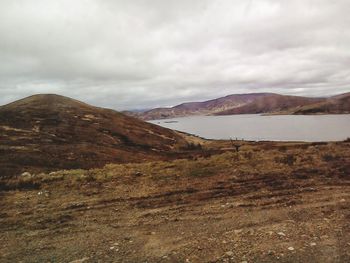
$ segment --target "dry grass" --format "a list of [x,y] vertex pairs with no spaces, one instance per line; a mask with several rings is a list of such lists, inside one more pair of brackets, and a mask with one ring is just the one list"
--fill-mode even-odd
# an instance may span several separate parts
[[152,178],[197,177],[208,177],[223,173],[231,173],[233,168],[236,176],[255,173],[279,173],[288,174],[295,170],[302,169],[309,169],[313,168],[326,171],[332,163],[334,166],[338,163],[349,164],[349,156],[348,143],[331,143],[318,145],[312,144],[269,144],[263,145],[246,143],[241,149],[239,153],[232,151],[228,151],[224,153],[211,156],[207,158],[203,157],[195,158],[194,160],[182,159],[171,161],[161,161],[141,163],[121,164],[110,164],[101,169],[79,170],[64,170],[55,172],[34,174],[25,176],[19,176],[9,179],[0,181],[2,190],[39,188],[41,186],[63,181],[73,185],[94,181],[104,183],[117,178],[136,178],[139,176]]
[[[110,164],[101,169],[79,170],[69,170],[20,176],[1,180],[0,201],[0,262],[69,262],[76,259],[88,258],[87,262],[187,262],[240,262],[245,260],[251,262],[348,262],[350,258],[348,253],[350,206],[350,143],[255,143],[241,142],[240,152],[229,151],[204,157],[154,162],[122,164]],[[230,142],[207,142],[206,149],[229,148]],[[287,247],[293,247],[295,251],[289,251]]]

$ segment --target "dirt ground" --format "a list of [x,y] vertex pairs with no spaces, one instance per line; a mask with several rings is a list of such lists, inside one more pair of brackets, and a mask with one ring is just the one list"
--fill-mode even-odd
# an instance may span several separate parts
[[166,162],[152,162],[140,164],[108,165],[104,169],[61,171],[48,174],[26,175],[2,181],[0,195],[0,262],[190,262],[350,262],[350,144],[344,142],[319,144],[267,143],[243,144],[238,153],[229,150],[221,154],[189,160],[178,160]]

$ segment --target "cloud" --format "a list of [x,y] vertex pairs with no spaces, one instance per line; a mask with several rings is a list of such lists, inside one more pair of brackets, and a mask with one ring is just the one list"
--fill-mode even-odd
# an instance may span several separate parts
[[66,0],[1,0],[0,5],[0,105],[34,93],[56,93],[76,98],[96,105],[114,108],[118,110],[172,105],[185,101],[207,99],[229,94],[268,91],[299,95],[322,96],[349,91],[350,65],[350,18],[347,13],[350,7],[349,1],[311,0],[279,1],[275,0],[243,1],[224,0],[176,1],[78,0],[74,1]]

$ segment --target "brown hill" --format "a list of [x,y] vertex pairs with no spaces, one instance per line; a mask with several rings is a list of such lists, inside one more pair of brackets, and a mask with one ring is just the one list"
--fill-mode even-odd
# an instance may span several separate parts
[[311,98],[295,96],[288,96],[276,94],[270,94],[267,96],[261,97],[249,103],[242,106],[227,110],[216,113],[214,115],[221,115],[242,114],[246,114],[269,113],[277,113],[287,111],[291,109],[296,109],[303,106],[318,103],[326,100],[322,98]]
[[350,92],[347,93],[331,97],[324,101],[314,104],[305,106],[299,109],[295,110],[294,114],[349,114],[350,112]]
[[94,107],[89,105],[66,97],[55,95],[35,95],[0,107],[0,177],[28,170],[40,170],[44,168],[50,170],[58,169],[99,167],[107,163],[114,162],[118,163],[129,162],[135,162],[152,159],[158,159],[162,156],[166,156],[178,148],[185,147],[187,143],[183,137],[172,131],[122,114],[112,110]]
[[269,93],[252,93],[250,94],[235,94],[215,99],[202,102],[193,102],[183,103],[170,108],[157,108],[143,112],[125,112],[125,114],[145,120],[151,120],[189,116],[194,115],[220,115],[243,114],[255,114],[259,113],[282,114],[333,114],[350,113],[349,93],[339,95],[328,98],[313,98],[297,96],[292,96]]
[[169,108],[157,108],[141,113],[135,113],[129,114],[136,117],[146,120],[160,119],[178,117],[182,117],[192,115],[209,115],[229,109],[241,106],[251,102],[259,98],[265,97],[270,95],[270,93],[253,93],[251,94],[238,94],[230,95],[223,97],[202,102],[193,102],[183,103],[179,105]]

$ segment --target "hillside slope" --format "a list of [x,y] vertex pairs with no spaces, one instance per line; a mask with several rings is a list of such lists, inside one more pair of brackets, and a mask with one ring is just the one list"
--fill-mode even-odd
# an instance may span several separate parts
[[[0,179],[0,234],[0,262],[82,262],[86,263],[105,262],[190,262],[194,263],[253,262],[273,263],[350,262],[349,246],[350,242],[350,142],[322,143],[241,142],[240,153],[229,151],[222,154],[194,160],[182,160],[132,164],[108,165],[102,169],[61,171],[33,176],[22,176],[5,181]],[[228,141],[212,141],[212,143],[227,149],[232,144]]]
[[292,113],[297,114],[349,114],[350,112],[350,92],[348,93],[347,93],[331,97],[326,100],[322,102],[310,105],[305,106],[299,109],[297,109]]
[[111,162],[133,162],[157,158],[187,145],[185,139],[173,131],[127,116],[112,110],[94,107],[72,99],[56,95],[35,95],[0,107],[0,171],[2,176],[10,175],[16,172],[31,169],[58,169],[98,167]]
[[250,94],[236,94],[202,102],[193,102],[183,103],[179,105],[169,108],[157,108],[141,113],[133,113],[132,115],[140,118],[144,120],[164,119],[165,118],[182,117],[192,115],[208,115],[244,105],[262,97],[269,96],[271,93],[254,93]]
[[211,100],[200,102],[191,102],[183,103],[173,107],[167,108],[157,108],[142,112],[125,112],[125,114],[144,120],[151,120],[171,118],[182,117],[196,115],[221,115],[244,114],[255,114],[259,113],[280,114],[342,114],[350,113],[350,93],[346,93],[328,98],[312,98],[308,97],[283,95],[272,93],[251,93],[249,94],[235,94]]
[[271,94],[268,96],[262,97],[242,106],[227,110],[216,113],[213,115],[220,115],[243,114],[247,114],[268,113],[274,113],[294,109],[308,105],[322,102],[326,99],[320,98],[310,98],[295,96],[290,96],[275,94]]

